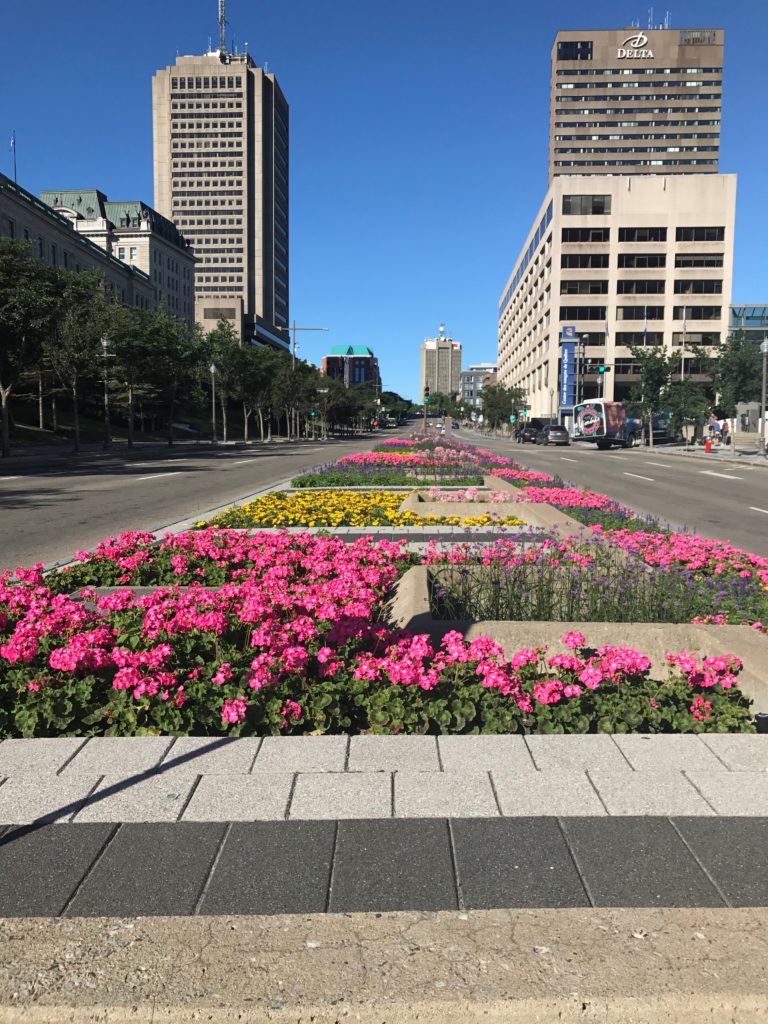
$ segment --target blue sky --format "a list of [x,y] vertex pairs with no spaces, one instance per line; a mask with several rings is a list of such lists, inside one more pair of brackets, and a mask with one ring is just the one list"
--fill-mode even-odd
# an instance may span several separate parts
[[[392,0],[378,5],[361,0],[286,0],[271,4],[228,0],[229,37],[276,73],[291,106],[291,314],[301,324],[331,327],[331,334],[304,334],[300,354],[318,364],[327,346],[344,343],[370,344],[380,358],[385,385],[417,398],[418,346],[442,321],[464,346],[464,363],[496,359],[497,299],[547,187],[549,53],[558,28],[613,28],[648,20],[648,8],[604,2],[521,4],[504,0]],[[46,0],[28,0],[3,11],[5,48],[0,68],[0,132],[7,141],[16,128],[19,182],[28,189],[98,187],[113,199],[152,199],[151,75],[179,54],[204,52],[216,32],[216,0],[136,0],[131,4],[85,0],[66,6]],[[768,6],[755,0],[677,2],[672,9],[672,27],[725,27],[726,45],[721,171],[739,173],[734,302],[768,302],[768,147],[766,130]],[[0,170],[12,171],[8,140],[0,152]]]

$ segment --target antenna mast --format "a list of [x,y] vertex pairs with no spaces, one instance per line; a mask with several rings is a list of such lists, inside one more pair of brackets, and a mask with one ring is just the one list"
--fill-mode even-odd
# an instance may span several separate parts
[[219,12],[218,17],[220,37],[220,54],[223,56],[226,52],[226,27],[227,23],[225,10],[226,0],[219,0],[218,7]]

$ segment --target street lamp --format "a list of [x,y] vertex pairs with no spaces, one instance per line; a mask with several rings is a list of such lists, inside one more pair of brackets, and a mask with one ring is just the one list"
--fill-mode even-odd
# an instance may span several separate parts
[[577,391],[576,404],[578,404],[583,400],[584,384],[584,364],[586,357],[586,349],[589,339],[589,335],[582,335],[580,339],[579,350],[579,361],[577,373]]
[[104,426],[103,449],[108,450],[112,448],[112,442],[110,425],[109,406],[107,359],[111,356],[108,352],[108,337],[102,336],[101,341],[103,356],[104,391],[103,396]]
[[217,369],[215,363],[212,362],[209,367],[211,378],[212,400],[211,414],[212,430],[212,444],[217,444],[216,409],[215,376]]
[[764,458],[768,455],[768,451],[766,447],[766,390],[768,371],[768,335],[765,335],[760,347],[762,355],[762,379],[761,402],[761,423],[760,427],[761,435],[761,452]]

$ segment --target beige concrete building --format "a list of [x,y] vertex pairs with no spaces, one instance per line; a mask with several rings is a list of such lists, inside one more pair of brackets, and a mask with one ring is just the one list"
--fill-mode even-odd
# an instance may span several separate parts
[[699,378],[696,355],[704,351],[714,353],[727,336],[733,265],[736,175],[555,177],[503,290],[499,305],[499,382],[525,388],[533,415],[557,415],[560,343],[563,327],[572,327],[584,346],[585,362],[611,368],[604,376],[590,371],[584,377],[582,396],[624,399],[637,379],[628,345],[661,344],[685,360],[685,373]]
[[550,110],[549,182],[557,175],[718,173],[724,38],[722,29],[646,29],[631,27],[623,30],[558,32],[552,51]]
[[46,263],[76,273],[90,269],[98,269],[103,273],[107,289],[119,301],[127,305],[148,309],[155,308],[157,301],[155,288],[149,275],[138,267],[121,261],[86,236],[75,230],[71,218],[64,216],[5,176],[0,173],[0,237],[30,241],[35,255]]
[[462,347],[460,343],[445,335],[442,324],[437,338],[425,339],[421,345],[420,398],[424,395],[425,387],[429,387],[432,394],[456,395],[460,393],[461,385],[461,369]]
[[288,193],[288,105],[274,76],[257,67],[248,54],[229,54],[222,49],[199,56],[184,56],[154,75],[152,86],[153,100],[154,169],[155,206],[188,238],[198,259],[195,274],[196,319],[208,330],[222,317],[231,321],[242,339],[284,348],[288,346],[289,286]]
[[149,276],[155,288],[156,304],[164,307],[172,314],[186,321],[190,328],[194,323],[194,256],[189,245],[173,223],[141,201],[111,202],[99,190],[49,190],[41,193],[40,199],[69,220],[76,231],[94,242],[121,261],[139,269]]

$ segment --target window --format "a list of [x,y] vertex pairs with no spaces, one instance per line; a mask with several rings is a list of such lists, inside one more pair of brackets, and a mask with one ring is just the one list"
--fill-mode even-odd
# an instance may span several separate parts
[[653,345],[661,345],[663,342],[663,332],[645,331],[635,331],[633,332],[616,332],[615,339],[616,345],[628,347],[632,346]]
[[561,282],[561,294],[577,294],[581,295],[600,294],[607,294],[608,290],[608,282],[605,280],[598,280],[594,281],[588,280],[565,280]]
[[673,345],[682,345],[685,340],[686,344],[694,345],[698,344],[710,346],[720,346],[721,336],[720,332],[712,332],[704,331],[702,332],[686,332],[685,335],[681,332],[673,332],[672,337],[672,341]]
[[568,269],[577,269],[592,268],[599,269],[609,267],[609,258],[608,254],[592,253],[578,253],[576,254],[561,254],[561,268]]
[[57,266],[57,247],[55,244],[51,243],[50,249],[51,263],[53,266]]
[[664,280],[626,280],[617,282],[617,294],[637,295],[648,294],[664,294],[665,290],[665,284]]
[[713,279],[711,280],[676,280],[674,284],[674,290],[675,294],[722,294],[722,280]]
[[635,269],[664,268],[666,265],[666,256],[663,254],[647,254],[623,253],[618,255],[618,267],[626,269]]
[[675,259],[675,268],[698,268],[713,267],[715,268],[723,266],[723,255],[719,254],[676,254]]
[[563,41],[558,43],[557,50],[557,60],[579,61],[592,59],[593,46],[592,41]]
[[562,214],[567,215],[602,215],[611,213],[611,195],[563,195],[562,200]]
[[619,228],[619,242],[663,242],[667,240],[667,229],[664,227],[627,227],[625,228]]
[[705,226],[703,227],[678,227],[676,230],[676,241],[694,241],[699,242],[724,241],[724,227]]
[[675,306],[673,312],[673,318],[677,320],[721,320],[722,310],[720,306]]
[[136,260],[137,256],[137,247],[131,245],[129,252],[129,257],[130,261]]
[[560,320],[566,322],[584,320],[605,320],[606,314],[606,306],[561,306],[559,312]]
[[118,247],[118,257],[119,259],[124,261],[125,259],[125,248],[123,247]]
[[604,228],[562,228],[562,242],[567,243],[592,242],[608,242],[610,238],[610,229],[606,227]]
[[647,318],[649,320],[662,320],[664,317],[664,306],[619,306],[617,309],[617,319],[622,320],[638,320],[643,321]]
[[682,30],[679,36],[679,43],[681,46],[692,45],[714,45],[716,41],[716,33],[712,30]]

